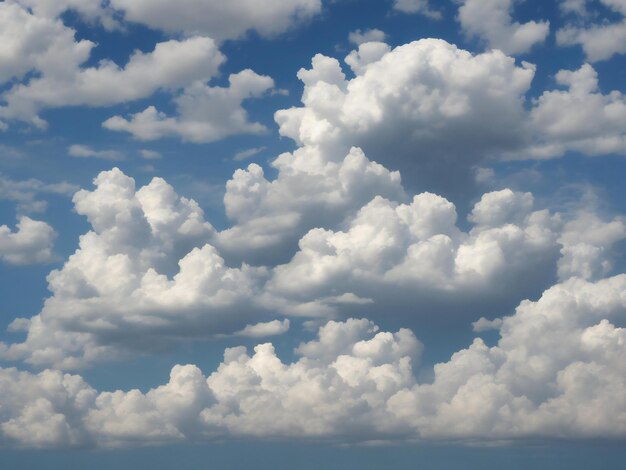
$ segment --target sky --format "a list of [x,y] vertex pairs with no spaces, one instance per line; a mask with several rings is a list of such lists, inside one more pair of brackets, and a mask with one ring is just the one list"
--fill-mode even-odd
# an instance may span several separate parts
[[21,469],[198,468],[240,469],[379,468],[616,468],[626,457],[626,85],[626,0],[178,0],[4,0],[0,10],[0,467]]

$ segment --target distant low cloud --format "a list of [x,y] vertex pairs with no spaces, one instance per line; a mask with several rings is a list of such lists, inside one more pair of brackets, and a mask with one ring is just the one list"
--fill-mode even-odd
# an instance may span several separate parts
[[74,157],[81,158],[94,158],[115,161],[124,160],[124,154],[117,150],[96,150],[89,146],[80,144],[72,144],[68,149],[69,155]]
[[147,392],[131,391],[98,392],[79,376],[48,370],[38,374],[0,368],[0,434],[5,445],[35,448],[98,447],[205,440],[278,438],[282,440],[331,439],[338,444],[382,440],[456,441],[469,443],[537,439],[623,439],[626,435],[624,400],[616,399],[626,387],[625,352],[626,330],[617,326],[626,319],[625,274],[592,283],[575,278],[547,289],[536,302],[523,301],[512,316],[504,317],[499,325],[500,340],[490,348],[479,338],[434,367],[432,381],[420,381],[412,370],[419,369],[423,346],[411,330],[382,331],[368,319],[349,319],[342,322],[330,321],[320,327],[315,338],[296,347],[294,362],[282,362],[271,343],[258,344],[251,353],[244,347],[226,348],[222,363],[206,377],[196,365],[175,365],[168,382]]

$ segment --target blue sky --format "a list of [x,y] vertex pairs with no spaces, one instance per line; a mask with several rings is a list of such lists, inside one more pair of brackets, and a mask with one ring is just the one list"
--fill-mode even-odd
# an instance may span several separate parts
[[626,133],[626,3],[621,0],[288,0],[271,2],[188,0],[176,4],[163,0],[11,0],[0,3],[0,353],[0,465],[15,468],[139,468],[204,468],[208,459],[217,468],[383,468],[394,455],[393,468],[500,468],[611,468],[624,458],[626,375],[625,363]]

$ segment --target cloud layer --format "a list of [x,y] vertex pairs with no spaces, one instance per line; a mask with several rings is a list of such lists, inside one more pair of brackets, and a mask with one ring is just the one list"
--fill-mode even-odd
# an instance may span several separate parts
[[320,328],[316,338],[297,347],[298,360],[290,364],[279,360],[271,343],[257,345],[251,355],[244,347],[226,349],[223,362],[206,378],[196,365],[174,366],[168,383],[144,393],[137,391],[97,392],[77,376],[49,370],[36,375],[11,369],[0,370],[0,430],[5,444],[29,447],[107,446],[245,437],[295,439],[333,438],[337,442],[366,442],[372,440],[453,440],[470,441],[543,438],[623,438],[626,433],[626,402],[622,397],[626,383],[625,330],[617,326],[626,316],[626,276],[622,275],[592,283],[576,278],[549,288],[537,302],[523,301],[511,317],[502,318],[498,344],[490,347],[479,338],[445,362],[435,365],[433,381],[420,383],[415,376],[422,346],[411,331],[381,332],[371,321],[352,319],[342,322],[330,322]]

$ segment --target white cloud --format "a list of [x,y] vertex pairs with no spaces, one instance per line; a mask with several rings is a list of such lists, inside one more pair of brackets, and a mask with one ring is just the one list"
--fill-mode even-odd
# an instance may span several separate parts
[[[11,345],[5,356],[36,364],[53,364],[57,367],[72,368],[100,360],[115,358],[131,350],[143,351],[161,347],[179,338],[188,336],[205,337],[220,333],[231,333],[245,326],[251,319],[262,319],[255,304],[258,285],[265,276],[265,269],[243,266],[237,269],[227,267],[215,248],[208,243],[214,234],[213,227],[204,220],[202,210],[194,201],[178,196],[164,180],[156,177],[147,185],[136,191],[133,179],[116,169],[101,173],[95,180],[96,190],[80,190],[74,197],[75,210],[88,219],[93,229],[80,237],[79,247],[60,270],[53,270],[48,277],[49,288],[52,293],[41,313],[30,320],[26,341]],[[141,331],[141,342],[136,336]]]
[[[368,160],[361,150],[355,148],[342,155],[325,155],[315,148],[303,147],[292,153],[281,154],[271,165],[278,170],[278,177],[270,182],[259,165],[251,164],[244,170],[237,170],[226,186],[224,201],[227,215],[234,226],[219,233],[215,242],[229,258],[274,264],[279,261],[287,259],[295,249],[299,238],[310,229],[317,226],[334,226],[378,194],[394,199],[405,198],[398,173],[389,171],[380,165]],[[334,157],[334,161],[329,161],[329,156]]]
[[13,231],[6,225],[0,225],[0,259],[7,263],[17,265],[23,265],[43,263],[47,263],[54,260],[53,247],[54,241],[57,235],[53,228],[45,222],[34,220],[26,216],[21,216],[17,224],[17,230]]
[[413,14],[418,13],[434,19],[440,19],[442,14],[438,11],[432,9],[429,0],[394,0],[393,8],[398,11],[405,13]]
[[622,438],[626,435],[624,391],[626,387],[625,348],[626,330],[617,326],[626,316],[626,275],[621,275],[592,283],[575,278],[547,289],[537,302],[523,301],[514,314],[501,320],[499,342],[490,348],[478,337],[470,346],[453,354],[449,360],[435,365],[432,382],[421,382],[414,371],[418,368],[422,346],[410,330],[380,331],[375,324],[365,319],[330,322],[320,328],[316,339],[298,346],[294,363],[281,362],[271,343],[257,345],[252,355],[243,347],[226,349],[222,364],[206,378],[195,365],[174,366],[168,383],[144,393],[137,390],[99,393],[78,377],[50,370],[37,374],[0,368],[0,433],[5,445],[31,447],[104,446],[236,438],[332,439],[336,442],[366,442],[374,440],[451,440],[473,443],[493,440]]
[[561,70],[556,75],[556,83],[568,89],[545,91],[534,103],[530,115],[530,125],[535,136],[532,145],[521,154],[522,159],[529,154],[539,158],[548,158],[561,155],[568,150],[574,150],[587,155],[621,154],[626,156],[626,98],[620,91],[613,91],[605,95],[599,91],[597,73],[592,66],[586,64],[576,71]]
[[[601,4],[617,15],[622,17],[621,21],[611,22],[604,20],[597,22],[580,26],[580,22],[568,24],[557,32],[557,44],[564,46],[580,45],[589,61],[594,62],[610,59],[613,55],[626,53],[626,15],[626,3],[622,0],[600,0]],[[587,21],[591,16],[587,8],[590,1],[581,0],[576,1],[568,0],[562,3],[562,9],[566,12],[575,13]]]
[[264,322],[246,326],[245,328],[235,333],[234,336],[239,336],[257,338],[280,335],[289,331],[290,323],[289,319],[285,319],[282,321],[278,320],[274,320],[270,322]]
[[117,160],[121,160],[125,157],[120,151],[114,150],[96,150],[87,145],[77,144],[73,144],[68,147],[68,151],[69,155],[74,157],[81,158],[95,158],[115,161]]
[[[404,197],[398,176],[369,161],[355,148],[341,163],[315,161],[305,147],[292,154],[284,154],[276,163],[280,177],[269,183],[256,164],[238,172],[230,183],[226,197],[227,212],[237,224],[217,234],[194,201],[180,197],[159,177],[137,191],[134,180],[117,169],[99,174],[94,191],[81,190],[73,197],[77,213],[86,216],[93,229],[81,237],[78,249],[62,266],[48,275],[50,296],[40,314],[12,325],[27,332],[26,340],[5,347],[3,358],[68,369],[170,346],[181,338],[202,338],[248,331],[244,327],[276,319],[276,315],[318,317],[380,311],[383,305],[400,314],[437,310],[440,315],[490,313],[544,287],[556,273],[557,263],[561,277],[580,276],[592,279],[610,272],[611,247],[625,236],[624,222],[580,215],[563,218],[544,210],[534,211],[532,195],[504,190],[484,195],[469,216],[474,225],[468,233],[457,228],[455,206],[440,196],[424,192],[405,204],[382,198],[371,194],[386,192]],[[261,260],[267,266],[251,267],[237,258]],[[285,328],[286,322],[274,321],[264,326]],[[595,248],[581,253],[583,243]],[[336,230],[311,227],[336,225]]]
[[[466,307],[478,299],[519,298],[527,292],[531,284],[542,287],[554,269],[559,249],[557,242],[561,224],[560,219],[546,211],[533,211],[532,195],[502,191],[483,195],[470,216],[475,225],[467,234],[456,227],[456,211],[454,205],[442,197],[429,193],[417,195],[410,204],[400,204],[378,197],[362,208],[343,231],[313,229],[299,241],[299,250],[289,263],[276,267],[266,290],[279,299],[288,300],[281,308],[293,314],[332,314],[342,310],[332,296],[347,294],[374,300],[370,307],[359,306],[360,311],[375,312],[382,305],[393,305],[398,312],[434,310],[449,311],[456,298],[464,300]],[[540,282],[536,272],[542,272],[544,277]]]
[[349,41],[354,45],[358,46],[364,43],[371,42],[384,42],[386,37],[384,31],[375,28],[373,29],[368,29],[363,31],[359,29],[349,33]]
[[219,40],[240,38],[253,29],[262,36],[271,37],[289,30],[297,24],[310,19],[321,12],[322,0],[271,0],[260,3],[254,0],[235,0],[227,2],[220,0],[180,0],[175,3],[165,0],[111,0],[110,4],[114,8],[122,11],[127,21],[142,23],[152,28],[164,31],[168,33],[205,34]]
[[512,12],[516,0],[456,0],[460,4],[458,18],[463,32],[468,36],[478,38],[486,43],[489,48],[499,49],[508,54],[518,54],[528,52],[535,46],[544,42],[549,33],[549,21],[531,21],[521,24],[512,20]]
[[[520,146],[524,140],[523,124],[525,119],[524,99],[534,75],[534,67],[526,62],[519,68],[513,59],[496,50],[475,56],[441,40],[425,39],[391,49],[383,43],[365,43],[345,59],[357,76],[347,81],[338,60],[317,54],[313,59],[311,69],[298,71],[298,76],[304,84],[302,99],[303,106],[279,111],[274,115],[282,135],[291,138],[301,145],[316,148],[329,158],[346,153],[351,146],[360,146],[370,158],[392,169],[399,169],[413,184],[451,186],[451,180],[458,184],[458,172],[466,172],[480,160]],[[443,174],[447,182],[441,182]]]
[[229,76],[229,87],[211,87],[201,82],[197,82],[185,88],[182,94],[173,99],[179,115],[173,117],[169,117],[152,106],[137,114],[133,114],[129,120],[116,115],[103,123],[103,127],[115,131],[125,131],[130,133],[136,138],[142,140],[153,140],[168,136],[179,136],[182,140],[199,143],[211,142],[236,134],[258,134],[267,132],[267,128],[262,124],[249,121],[247,113],[241,104],[244,100],[262,96],[275,86],[273,81],[270,77],[258,75],[249,69]]

